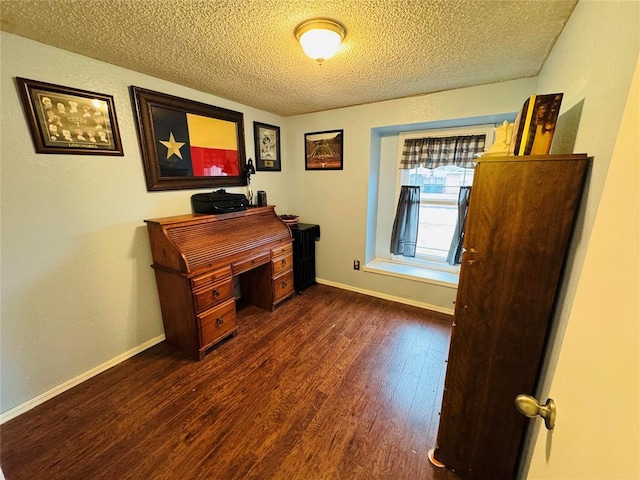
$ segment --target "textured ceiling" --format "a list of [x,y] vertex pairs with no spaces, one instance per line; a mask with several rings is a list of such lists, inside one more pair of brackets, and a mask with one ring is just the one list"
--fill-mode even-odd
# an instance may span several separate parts
[[[0,0],[0,17],[2,30],[270,112],[286,116],[533,76],[537,74],[578,0],[212,0],[208,1],[188,0]],[[347,35],[338,53],[320,66],[305,55],[294,37],[294,28],[304,20],[318,16],[334,18],[346,26]]]

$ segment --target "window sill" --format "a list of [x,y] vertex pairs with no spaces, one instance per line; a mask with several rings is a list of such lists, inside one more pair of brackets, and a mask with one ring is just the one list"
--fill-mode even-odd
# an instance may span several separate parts
[[439,285],[457,289],[459,276],[458,272],[452,272],[431,268],[417,266],[394,262],[382,259],[374,259],[361,268],[363,271],[413,280],[421,282]]

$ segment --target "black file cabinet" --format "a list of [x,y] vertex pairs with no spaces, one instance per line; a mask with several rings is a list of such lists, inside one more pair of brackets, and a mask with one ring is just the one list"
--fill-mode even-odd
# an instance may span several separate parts
[[294,240],[293,245],[293,255],[294,289],[299,294],[305,289],[312,285],[316,284],[315,278],[316,274],[315,261],[315,241],[320,238],[320,229],[319,225],[300,223],[290,226]]

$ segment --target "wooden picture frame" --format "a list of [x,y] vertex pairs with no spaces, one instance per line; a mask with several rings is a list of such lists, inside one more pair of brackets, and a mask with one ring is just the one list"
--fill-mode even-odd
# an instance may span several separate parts
[[113,155],[118,156],[124,155],[112,96],[54,84],[17,77],[15,78],[36,152],[50,154]]
[[304,133],[305,145],[305,170],[343,170],[343,129],[338,130],[333,130],[318,132]]
[[280,127],[253,121],[254,131],[254,136],[256,163],[255,167],[257,171],[281,171]]
[[130,86],[136,112],[147,190],[153,191],[238,186],[247,185],[243,113],[209,105],[137,87]]

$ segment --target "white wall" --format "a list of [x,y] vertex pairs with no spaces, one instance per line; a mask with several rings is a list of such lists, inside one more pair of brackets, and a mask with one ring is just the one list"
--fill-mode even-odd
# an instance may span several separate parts
[[[554,337],[555,345],[547,360],[545,377],[540,388],[539,398],[543,403],[550,395],[558,404],[557,425],[553,433],[534,427],[531,437],[529,479],[640,479],[639,380],[639,329],[638,188],[639,140],[638,53],[640,49],[640,2],[602,2],[582,1],[578,5],[539,76],[539,90],[568,92],[563,101],[563,110],[585,99],[575,150],[594,155],[593,170],[570,267]],[[636,71],[633,93],[628,94],[634,67]]]
[[[289,197],[290,212],[299,215],[301,221],[321,224],[321,237],[316,249],[318,278],[325,282],[390,297],[401,298],[411,303],[422,304],[440,311],[452,311],[456,292],[455,288],[397,278],[353,269],[353,259],[365,260],[368,203],[376,201],[378,194],[370,197],[370,189],[382,188],[380,198],[386,200],[389,214],[394,215],[396,199],[397,150],[393,142],[382,142],[390,135],[397,134],[399,129],[422,128],[429,122],[442,126],[468,125],[468,119],[483,116],[495,116],[517,112],[526,98],[534,91],[536,80],[532,78],[443,92],[422,96],[389,101],[287,118],[288,143],[287,150],[291,163]],[[344,169],[340,171],[306,171],[304,164],[304,133],[344,129]],[[377,218],[372,214],[371,222]]]
[[622,127],[619,133],[586,256],[549,395],[558,403],[558,426],[554,432],[541,431],[538,435],[529,475],[529,479],[640,479],[640,413],[638,408],[640,404],[640,344],[639,274],[640,176],[640,57],[634,80],[634,90],[629,97]]
[[[1,81],[2,139],[1,152],[2,264],[1,371],[2,375],[1,410],[6,412],[54,389],[131,351],[162,339],[163,331],[144,219],[190,212],[190,196],[196,191],[147,192],[128,86],[134,85],[243,112],[247,155],[255,158],[253,144],[253,120],[283,126],[280,117],[2,32],[0,40],[2,58]],[[35,153],[14,82],[16,76],[113,95],[125,156],[119,157],[84,155],[48,155]],[[284,150],[283,172],[260,172],[251,179],[254,190],[264,189],[282,212],[287,209],[286,178],[289,161]]]

